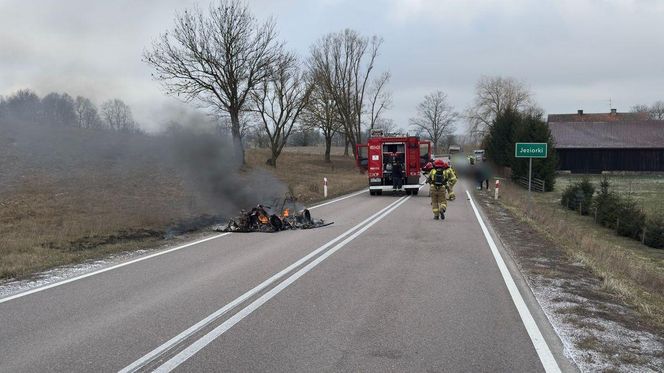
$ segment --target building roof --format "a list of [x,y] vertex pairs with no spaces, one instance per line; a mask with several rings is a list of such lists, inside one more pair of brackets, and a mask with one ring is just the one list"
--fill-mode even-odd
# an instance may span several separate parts
[[644,121],[649,119],[648,113],[637,112],[635,113],[621,113],[617,112],[607,113],[583,113],[583,111],[578,111],[581,113],[571,114],[548,114],[548,123],[555,122],[605,122],[628,121]]
[[616,121],[594,122],[549,122],[548,124],[556,144],[555,147],[561,149],[584,148],[659,148],[664,149],[664,121],[648,120],[640,120],[638,121]]

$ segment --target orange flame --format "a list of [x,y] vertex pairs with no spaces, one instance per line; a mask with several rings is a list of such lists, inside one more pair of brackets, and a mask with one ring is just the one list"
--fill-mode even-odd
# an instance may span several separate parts
[[283,214],[282,214],[284,218],[290,217],[289,216],[289,209],[285,209],[283,212]]
[[263,224],[268,224],[269,220],[269,218],[267,216],[263,215],[259,215],[258,217],[260,222]]

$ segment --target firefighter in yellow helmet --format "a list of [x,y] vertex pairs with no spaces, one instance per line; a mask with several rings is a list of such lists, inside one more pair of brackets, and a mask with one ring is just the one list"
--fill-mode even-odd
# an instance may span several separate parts
[[445,219],[445,214],[447,206],[446,201],[447,184],[452,180],[456,183],[456,178],[452,171],[449,171],[449,166],[442,160],[439,159],[434,161],[434,169],[428,174],[427,181],[430,185],[430,191],[432,210],[434,215],[434,219]]

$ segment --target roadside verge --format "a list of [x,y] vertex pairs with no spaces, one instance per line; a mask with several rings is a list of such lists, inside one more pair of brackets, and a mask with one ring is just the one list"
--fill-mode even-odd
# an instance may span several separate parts
[[566,355],[573,359],[581,371],[632,371],[659,372],[664,368],[664,341],[662,330],[645,322],[635,309],[614,293],[605,283],[605,279],[596,274],[582,262],[572,256],[547,233],[545,227],[534,227],[536,223],[525,218],[523,211],[509,208],[502,203],[494,200],[491,193],[476,191],[474,195],[495,230],[494,234],[502,243],[505,251],[512,257],[514,265],[519,271],[526,286],[532,289],[531,293],[539,304],[564,345]]

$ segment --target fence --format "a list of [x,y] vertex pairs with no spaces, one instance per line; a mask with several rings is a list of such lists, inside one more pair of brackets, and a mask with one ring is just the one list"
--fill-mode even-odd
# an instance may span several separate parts
[[[537,192],[544,192],[545,190],[545,181],[541,179],[536,178],[532,178],[531,185],[531,190]],[[517,183],[526,189],[528,189],[528,178],[524,177],[519,177],[516,181]]]

